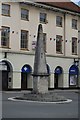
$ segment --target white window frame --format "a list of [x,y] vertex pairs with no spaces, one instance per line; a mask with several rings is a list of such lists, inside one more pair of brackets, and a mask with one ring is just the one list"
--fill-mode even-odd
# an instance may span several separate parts
[[29,31],[25,30],[21,30],[21,45],[20,46],[21,50],[28,50],[28,39]]
[[60,16],[56,16],[56,26],[61,27],[62,27],[62,17]]
[[58,54],[62,54],[62,36],[60,35],[56,35],[56,53]]
[[8,4],[2,4],[2,15],[5,16],[10,16],[10,5]]
[[77,31],[77,20],[76,19],[72,19],[72,29],[76,29]]
[[[29,21],[29,10],[25,9],[26,8],[21,8],[21,20],[24,20]],[[24,13],[24,14],[23,15],[23,13]]]
[[43,12],[40,12],[40,23],[42,23],[46,24],[47,22],[47,14]]
[[77,51],[77,45],[78,47],[77,42],[77,38],[76,37],[72,37],[72,55],[77,55],[78,54]]
[[10,35],[10,27],[2,26],[1,37],[1,47],[4,47],[9,48]]

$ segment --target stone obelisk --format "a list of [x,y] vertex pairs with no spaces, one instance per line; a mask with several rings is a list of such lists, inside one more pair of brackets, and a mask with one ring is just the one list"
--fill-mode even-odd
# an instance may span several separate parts
[[44,48],[43,33],[43,29],[41,24],[39,24],[38,29],[37,41],[36,45],[35,56],[34,64],[33,79],[33,92],[36,93],[47,93],[48,91],[48,77],[49,75],[47,71],[46,57]]

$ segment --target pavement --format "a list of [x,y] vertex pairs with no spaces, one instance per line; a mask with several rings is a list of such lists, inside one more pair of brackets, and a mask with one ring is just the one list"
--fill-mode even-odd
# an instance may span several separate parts
[[[70,91],[71,92],[79,92],[80,90],[80,89],[52,89],[54,90],[49,90],[49,91],[62,92]],[[15,91],[11,90],[13,91],[0,91],[0,93],[28,93],[32,91],[29,90],[22,90],[18,91],[14,90]]]

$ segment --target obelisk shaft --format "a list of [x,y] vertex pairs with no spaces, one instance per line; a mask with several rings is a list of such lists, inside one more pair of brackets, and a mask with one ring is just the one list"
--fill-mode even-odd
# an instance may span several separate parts
[[33,91],[36,93],[44,93],[48,92],[48,75],[47,71],[46,58],[44,47],[43,35],[43,31],[41,23],[38,27],[37,43],[36,45],[35,56],[34,65],[33,80]]

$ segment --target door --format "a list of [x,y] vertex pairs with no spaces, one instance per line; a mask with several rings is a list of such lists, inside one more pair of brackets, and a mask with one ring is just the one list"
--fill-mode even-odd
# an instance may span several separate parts
[[27,88],[27,73],[23,73],[22,71],[21,76],[21,88],[22,90],[26,90]]
[[57,88],[58,88],[58,74],[55,74],[55,78],[54,87]]
[[6,71],[2,71],[2,90],[8,90],[8,72]]

